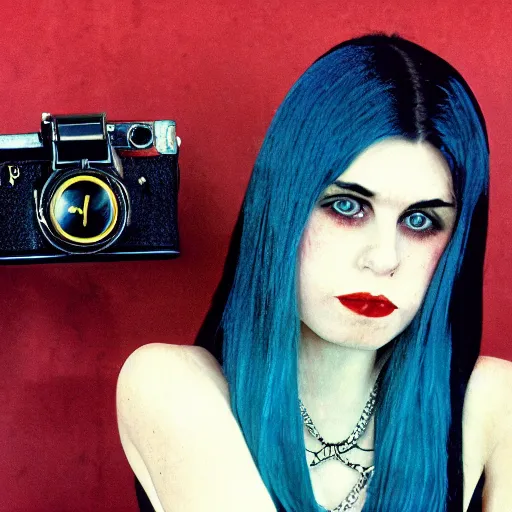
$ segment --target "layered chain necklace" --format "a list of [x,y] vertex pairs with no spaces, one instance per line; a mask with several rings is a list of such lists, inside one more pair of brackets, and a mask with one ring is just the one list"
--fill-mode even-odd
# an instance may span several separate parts
[[351,509],[357,501],[362,491],[367,485],[374,471],[374,466],[365,466],[349,461],[345,455],[349,451],[355,448],[367,451],[374,451],[364,449],[356,444],[365,431],[372,415],[374,411],[378,387],[378,380],[374,386],[366,403],[360,418],[351,434],[345,440],[335,443],[326,442],[322,437],[318,431],[302,402],[299,400],[300,411],[306,428],[310,435],[316,439],[321,443],[322,447],[317,451],[306,449],[307,452],[313,455],[313,459],[309,464],[310,468],[316,466],[330,459],[335,459],[352,469],[360,474],[358,480],[342,503],[335,508],[327,512],[344,512]]

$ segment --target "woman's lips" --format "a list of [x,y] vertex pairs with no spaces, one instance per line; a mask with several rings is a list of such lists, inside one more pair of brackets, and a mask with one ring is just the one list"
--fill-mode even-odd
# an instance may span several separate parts
[[355,293],[336,297],[340,301],[342,305],[354,312],[363,316],[376,318],[390,315],[397,307],[383,295],[374,296],[369,293]]

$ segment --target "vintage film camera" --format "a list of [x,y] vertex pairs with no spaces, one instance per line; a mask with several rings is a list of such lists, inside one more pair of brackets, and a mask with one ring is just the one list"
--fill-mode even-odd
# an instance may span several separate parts
[[0,135],[0,263],[30,263],[79,260],[167,258],[179,256],[177,216],[177,200],[179,183],[178,144],[174,122],[163,120],[148,122],[107,122],[105,114],[54,116],[43,113],[40,133]]

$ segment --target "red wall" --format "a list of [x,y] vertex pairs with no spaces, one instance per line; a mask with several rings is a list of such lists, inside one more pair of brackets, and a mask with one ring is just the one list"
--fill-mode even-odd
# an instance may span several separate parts
[[0,8],[0,132],[13,133],[38,130],[41,112],[64,113],[107,111],[109,119],[175,118],[182,141],[180,215],[183,257],[174,261],[0,267],[0,511],[136,511],[133,479],[118,441],[115,416],[115,382],[122,363],[136,347],[151,342],[191,343],[219,277],[228,241],[257,150],[273,113],[289,87],[311,61],[339,41],[373,30],[395,31],[424,45],[452,62],[466,77],[480,101],[488,122],[492,155],[491,221],[486,268],[484,353],[512,359],[512,283],[509,276],[512,268],[511,164],[512,102],[512,8],[507,0],[392,1],[288,0],[281,1],[189,0],[184,2],[97,0],[85,2],[57,0],[2,1]]

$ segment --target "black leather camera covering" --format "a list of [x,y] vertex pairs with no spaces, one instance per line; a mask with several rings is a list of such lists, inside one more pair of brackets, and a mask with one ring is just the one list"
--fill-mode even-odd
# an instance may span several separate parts
[[83,260],[175,257],[179,254],[179,242],[177,220],[178,170],[177,155],[161,155],[138,157],[121,157],[123,172],[122,181],[128,191],[131,206],[129,224],[115,244],[94,255],[70,255],[57,250],[46,240],[38,228],[34,190],[40,192],[49,172],[60,172],[48,170],[48,161],[37,160],[4,162],[0,163],[0,172],[5,174],[9,165],[17,166],[20,171],[12,186],[5,186],[5,178],[0,187],[0,262],[7,263],[37,262],[41,260],[51,260],[74,259]]

